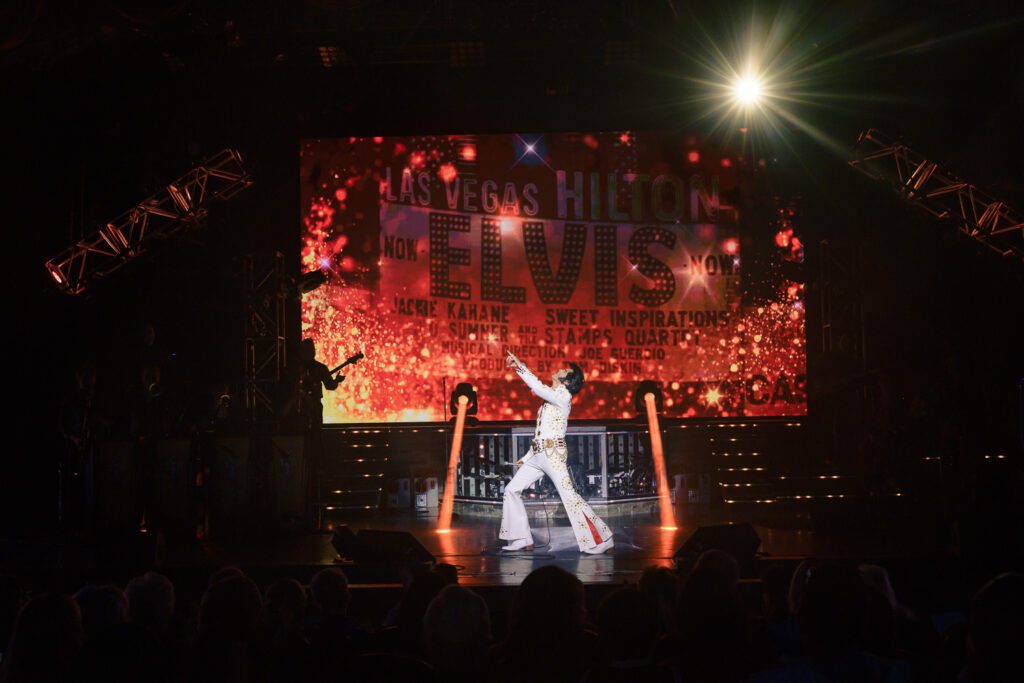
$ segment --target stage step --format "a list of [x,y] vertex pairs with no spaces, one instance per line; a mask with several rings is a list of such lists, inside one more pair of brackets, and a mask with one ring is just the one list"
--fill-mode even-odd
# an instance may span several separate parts
[[769,443],[762,433],[748,429],[725,426],[708,438],[710,453],[715,464],[713,477],[719,498],[727,505],[760,504],[772,504],[775,500],[775,477],[772,471],[771,460],[766,453]]
[[317,504],[320,511],[321,526],[326,527],[335,512],[361,510],[376,510],[382,508],[385,477],[392,459],[390,452],[389,434],[381,430],[347,430],[325,432],[323,457],[319,475]]
[[793,501],[855,497],[863,495],[863,479],[852,474],[826,473],[787,475],[778,475],[775,485],[778,501]]

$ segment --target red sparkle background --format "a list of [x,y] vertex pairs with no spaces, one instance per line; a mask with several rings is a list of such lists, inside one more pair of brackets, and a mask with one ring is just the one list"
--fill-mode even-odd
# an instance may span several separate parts
[[[446,418],[447,395],[459,381],[471,382],[479,392],[480,420],[530,420],[539,402],[501,362],[505,347],[513,347],[542,380],[572,359],[584,368],[588,383],[574,402],[572,418],[602,420],[634,417],[632,390],[644,378],[661,382],[667,418],[806,415],[806,368],[803,285],[777,274],[755,299],[744,296],[738,207],[730,206],[741,165],[685,136],[627,131],[599,133],[332,138],[301,142],[302,270],[325,270],[329,282],[302,298],[302,334],[315,340],[318,358],[332,368],[360,349],[366,356],[336,392],[324,392],[325,422],[396,422],[440,420]],[[585,246],[570,299],[561,303],[542,303],[538,285],[524,254],[523,223],[542,222],[550,273],[558,274],[564,259],[565,222],[586,224]],[[446,280],[469,285],[468,299],[432,296],[430,214],[465,218],[468,231],[447,233],[449,249],[468,249],[468,266],[450,262]],[[630,240],[639,229],[659,227],[675,236],[674,247],[648,243],[639,250],[668,265],[675,279],[672,297],[653,307],[631,300],[630,289],[650,290],[658,284],[631,259]],[[481,225],[486,218],[501,224],[501,286],[523,288],[525,301],[506,303],[482,300]],[[598,305],[595,299],[596,225],[617,225],[615,257],[616,305]],[[792,223],[796,206],[781,203],[771,224],[757,227],[773,235],[773,263],[803,262],[803,247]],[[505,320],[465,320],[448,305],[505,306]],[[622,324],[624,314],[657,311],[680,314],[669,327]],[[559,202],[558,171],[571,190],[579,189],[582,218],[574,220],[575,199]],[[678,179],[679,191],[651,192],[658,177]],[[546,325],[549,314],[569,316],[580,310],[583,319]],[[583,185],[573,185],[578,171]]]

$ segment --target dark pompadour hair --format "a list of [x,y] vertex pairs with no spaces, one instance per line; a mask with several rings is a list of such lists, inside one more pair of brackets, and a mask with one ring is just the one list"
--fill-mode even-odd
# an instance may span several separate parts
[[570,373],[561,380],[571,394],[576,395],[581,389],[584,382],[584,374],[582,370],[576,363],[569,362]]

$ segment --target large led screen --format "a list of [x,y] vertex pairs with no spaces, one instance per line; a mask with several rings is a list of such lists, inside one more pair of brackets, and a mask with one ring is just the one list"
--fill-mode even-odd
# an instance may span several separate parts
[[[679,133],[618,132],[584,133],[313,138],[301,142],[302,267],[327,273],[328,282],[302,297],[302,334],[316,343],[318,359],[332,368],[359,350],[366,355],[336,391],[323,393],[325,422],[430,422],[448,418],[449,395],[457,383],[469,382],[477,389],[481,420],[532,420],[539,402],[504,364],[504,353],[509,348],[543,380],[572,360],[584,368],[587,383],[572,405],[572,418],[598,420],[635,417],[633,393],[639,381],[654,380],[662,386],[666,418],[802,415],[806,413],[803,286],[771,272],[757,297],[746,292],[737,186],[743,173],[738,162],[701,147],[697,140]],[[771,235],[774,263],[801,262],[804,253],[783,205],[769,222],[752,227]]]

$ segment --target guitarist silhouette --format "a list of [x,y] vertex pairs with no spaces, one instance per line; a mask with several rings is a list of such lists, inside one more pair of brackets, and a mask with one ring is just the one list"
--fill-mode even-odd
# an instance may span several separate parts
[[363,353],[356,354],[334,369],[330,369],[324,364],[315,359],[316,350],[313,339],[302,339],[299,350],[300,363],[298,389],[300,393],[298,410],[304,413],[310,427],[323,426],[323,393],[321,386],[329,391],[335,390],[345,380],[345,375],[335,375],[339,370],[362,359]]
[[306,445],[307,461],[310,468],[310,494],[312,502],[312,522],[317,523],[317,504],[320,494],[319,477],[323,447],[322,440],[323,414],[323,388],[333,392],[344,380],[346,375],[335,375],[343,368],[362,359],[364,354],[357,353],[333,370],[315,359],[316,351],[314,341],[308,338],[301,341],[298,354],[300,362],[298,381],[296,387],[299,395],[289,400],[284,412],[286,415],[291,405],[295,404],[305,423],[307,430],[307,441]]

